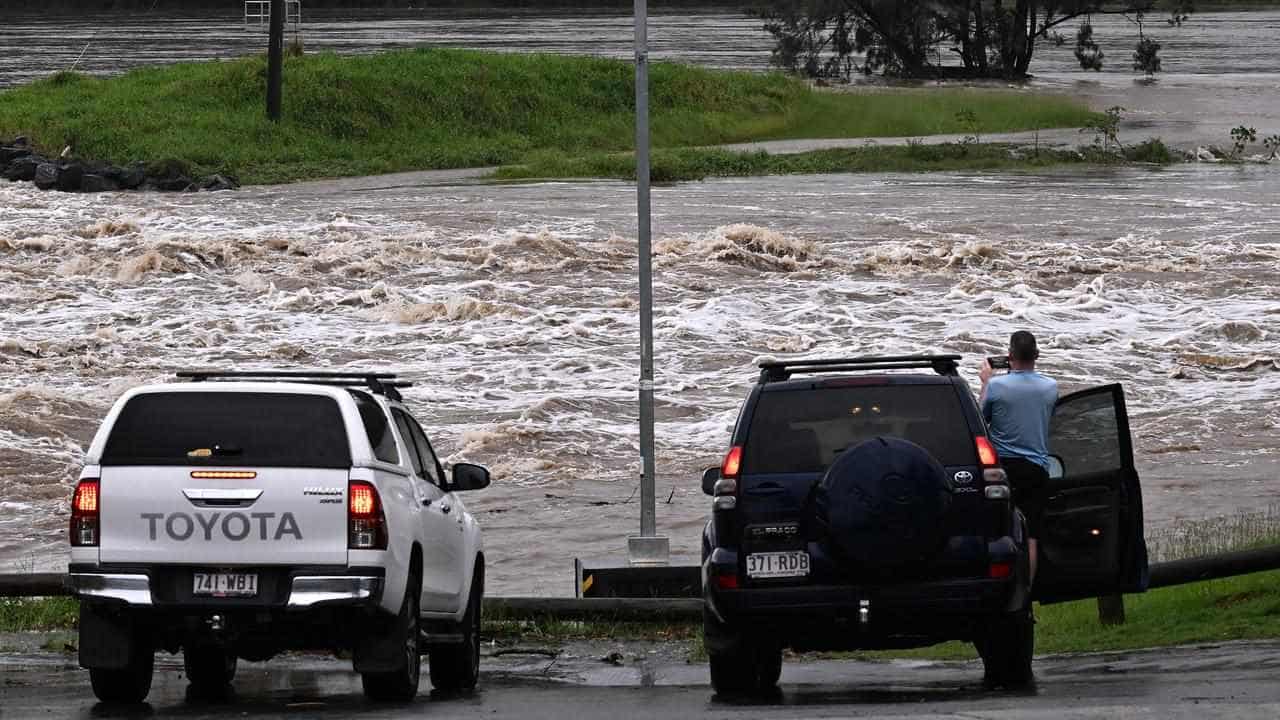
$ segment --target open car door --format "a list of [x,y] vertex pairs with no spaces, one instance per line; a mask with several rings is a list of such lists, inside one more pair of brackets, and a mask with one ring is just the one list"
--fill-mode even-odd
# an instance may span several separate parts
[[1143,509],[1138,476],[1134,466],[1131,436],[1122,387],[1115,383],[1060,397],[1050,426],[1049,451],[1061,464],[1061,472],[1051,472],[1044,515],[1044,527],[1040,530],[1038,568],[1032,596],[1043,603],[1144,591],[1148,581],[1148,561],[1143,529]]

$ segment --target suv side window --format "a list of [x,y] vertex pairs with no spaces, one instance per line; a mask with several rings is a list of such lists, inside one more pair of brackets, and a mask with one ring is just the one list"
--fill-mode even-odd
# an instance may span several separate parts
[[398,465],[400,461],[393,434],[390,430],[390,424],[386,415],[378,404],[366,394],[353,392],[352,394],[355,401],[370,444],[375,456],[378,460]]
[[410,416],[407,417],[411,426],[411,431],[422,455],[422,460],[427,479],[439,487],[443,487],[443,480],[439,463],[429,442],[417,421]]
[[413,437],[410,422],[404,412],[398,409],[393,409],[392,412],[402,439],[410,456],[411,463],[416,474],[420,477],[426,477],[423,473],[423,462],[420,456],[420,448],[415,447],[416,443]]

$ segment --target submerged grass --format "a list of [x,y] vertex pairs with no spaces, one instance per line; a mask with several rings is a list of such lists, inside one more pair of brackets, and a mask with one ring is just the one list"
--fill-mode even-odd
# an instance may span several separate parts
[[[1045,149],[1035,152],[1000,144],[944,143],[829,149],[791,154],[770,154],[766,152],[741,152],[704,148],[658,150],[651,156],[651,178],[656,182],[674,182],[736,176],[866,172],[904,172],[1035,169],[1070,164],[1114,161],[1067,150]],[[498,168],[493,177],[503,180],[527,180],[561,178],[601,178],[630,179],[635,177],[635,159],[633,153],[598,153],[585,156],[569,157],[554,153],[534,153],[526,163]]]
[[[284,118],[276,125],[264,115],[265,61],[262,57],[137,69],[119,77],[99,78],[64,72],[0,94],[0,137],[28,135],[46,152],[56,154],[69,144],[82,156],[117,163],[180,160],[199,173],[227,172],[250,184],[322,177],[523,163],[533,154],[577,156],[633,150],[633,70],[629,63],[610,59],[427,48],[357,56],[311,54],[286,59],[284,74]],[[1085,125],[1097,115],[1070,98],[1013,91],[943,89],[848,92],[823,91],[782,75],[712,70],[671,63],[654,63],[651,78],[651,122],[654,147],[673,148],[783,138],[909,136],[977,131],[982,133]]]

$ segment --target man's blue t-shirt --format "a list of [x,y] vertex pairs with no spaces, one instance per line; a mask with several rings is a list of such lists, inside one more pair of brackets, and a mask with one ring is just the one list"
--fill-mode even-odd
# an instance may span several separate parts
[[999,455],[1022,457],[1048,469],[1048,436],[1050,419],[1053,413],[1058,394],[1056,381],[1031,370],[1022,370],[992,377],[988,384],[981,411],[989,427],[990,439]]

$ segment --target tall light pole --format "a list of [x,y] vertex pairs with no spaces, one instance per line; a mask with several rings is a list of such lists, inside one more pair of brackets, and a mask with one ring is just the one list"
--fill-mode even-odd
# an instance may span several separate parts
[[640,312],[640,367],[639,400],[641,467],[641,511],[640,536],[629,538],[630,561],[634,564],[665,564],[669,557],[668,538],[656,536],[654,431],[654,387],[652,311],[652,281],[648,93],[647,0],[634,0],[635,43],[636,166]]

